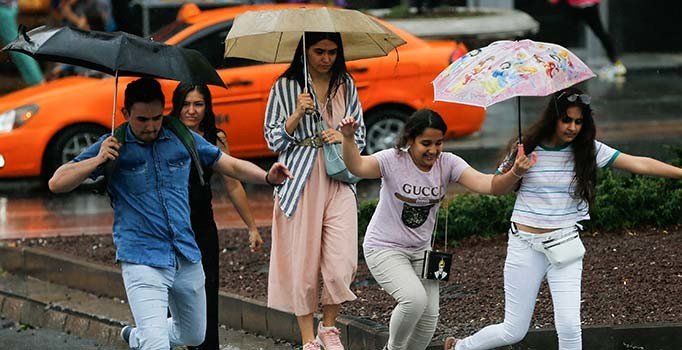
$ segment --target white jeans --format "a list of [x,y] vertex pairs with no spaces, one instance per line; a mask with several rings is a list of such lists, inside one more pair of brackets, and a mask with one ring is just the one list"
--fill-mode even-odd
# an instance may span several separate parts
[[[178,254],[175,268],[159,268],[122,262],[122,273],[127,296],[136,325],[130,334],[129,345],[131,349],[154,350],[160,349],[167,350],[174,346],[190,345],[195,346],[202,343],[205,335],[206,323],[206,300],[204,287],[205,277],[201,262],[195,263],[190,262]],[[169,307],[172,318],[167,318]]]
[[412,252],[406,252],[394,249],[382,249],[372,250],[365,250],[365,260],[370,271],[376,280],[398,303],[391,315],[389,327],[389,338],[387,346],[388,350],[423,350],[427,348],[434,334],[439,316],[439,288],[438,281],[432,280],[424,280],[420,278],[423,263],[424,251]]
[[[504,323],[488,326],[473,335],[457,342],[456,350],[483,350],[517,343],[525,337],[529,327],[537,296],[542,281],[546,276],[553,301],[555,326],[558,334],[559,350],[582,350],[580,310],[582,259],[560,268],[551,265],[543,253],[530,248],[530,244],[546,239],[557,231],[541,234],[535,234],[518,231],[518,234],[509,233],[507,254],[504,271],[505,309]],[[561,229],[565,232],[572,229]]]

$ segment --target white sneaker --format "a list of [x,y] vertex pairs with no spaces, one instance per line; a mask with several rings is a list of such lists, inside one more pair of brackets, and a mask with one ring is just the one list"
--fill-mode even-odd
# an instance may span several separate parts
[[626,67],[622,63],[619,59],[615,64],[604,66],[599,72],[599,76],[603,78],[607,78],[621,77],[626,75],[627,71]]
[[623,63],[619,60],[613,65],[614,72],[616,76],[622,76],[626,75],[627,71],[627,70]]

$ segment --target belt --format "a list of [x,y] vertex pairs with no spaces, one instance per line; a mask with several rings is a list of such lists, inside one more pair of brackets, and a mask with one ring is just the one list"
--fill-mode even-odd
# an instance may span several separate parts
[[302,140],[297,143],[298,146],[307,147],[319,148],[323,147],[323,143],[322,139],[318,136],[312,136]]

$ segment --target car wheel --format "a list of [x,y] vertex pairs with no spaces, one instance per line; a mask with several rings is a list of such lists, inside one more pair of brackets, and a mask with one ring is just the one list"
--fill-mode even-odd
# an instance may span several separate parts
[[367,119],[366,145],[365,152],[368,154],[372,154],[382,150],[394,147],[409,115],[409,111],[397,108],[384,108],[371,113]]
[[51,141],[46,150],[44,162],[43,175],[48,180],[59,166],[70,161],[82,152],[86,148],[96,142],[100,136],[108,132],[108,130],[100,126],[94,125],[76,125],[63,130]]

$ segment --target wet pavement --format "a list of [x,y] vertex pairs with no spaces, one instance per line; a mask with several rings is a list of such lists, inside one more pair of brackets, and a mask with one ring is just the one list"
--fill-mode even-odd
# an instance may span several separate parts
[[32,329],[10,320],[0,320],[0,339],[2,339],[2,349],[9,350],[46,349],[45,344],[49,344],[49,350],[115,350],[115,347],[99,345],[95,340],[85,339],[67,333],[48,329]]
[[[6,316],[13,315],[16,319],[0,319],[0,337],[3,350],[44,349],[46,344],[50,344],[49,349],[99,349],[103,350],[124,349],[125,345],[119,338],[120,324],[133,324],[133,319],[127,303],[117,298],[101,297],[75,289],[29,277],[14,275],[0,271],[0,306],[11,303],[11,306],[0,307]],[[221,350],[292,350],[292,345],[285,343],[277,343],[272,339],[243,332],[239,330],[220,328],[220,336]],[[26,326],[27,320],[42,320],[50,320],[44,328],[35,328]],[[26,307],[27,302],[46,306],[38,308]],[[105,330],[112,326],[112,333],[96,332],[92,329]],[[94,338],[93,334],[98,334],[99,338],[95,340],[88,338]],[[73,324],[81,325],[74,329]],[[14,313],[13,310],[23,310]],[[58,313],[63,316],[54,316]]]

